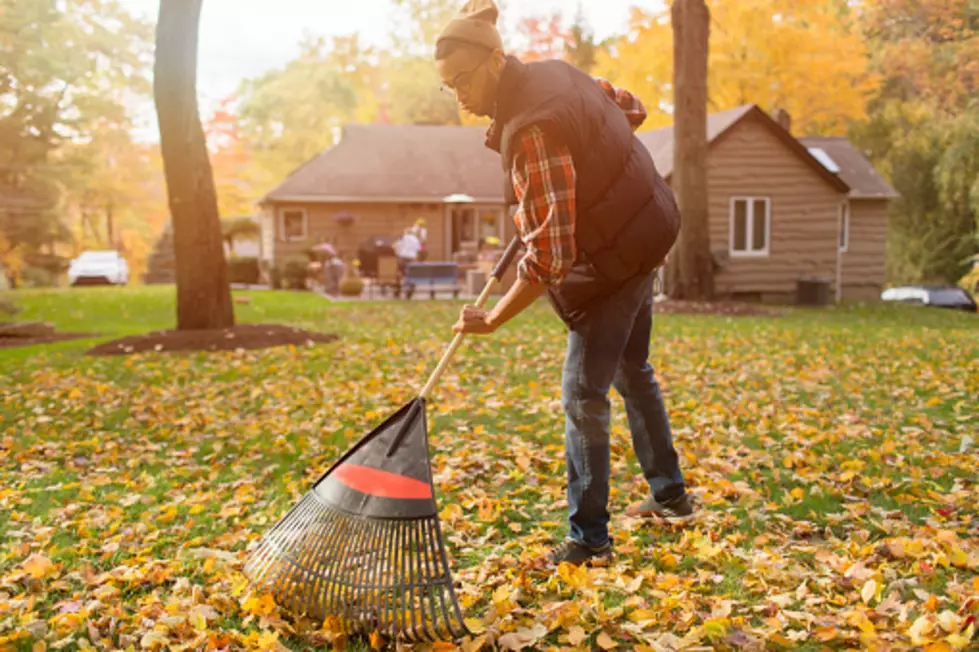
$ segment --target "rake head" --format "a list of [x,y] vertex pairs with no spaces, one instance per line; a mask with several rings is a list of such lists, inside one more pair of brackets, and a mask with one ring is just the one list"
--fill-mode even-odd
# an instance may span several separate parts
[[424,399],[416,399],[402,408],[354,446],[318,480],[309,492],[263,537],[246,562],[245,573],[255,586],[273,595],[279,605],[320,622],[332,617],[339,620],[345,633],[366,635],[373,632],[410,642],[456,639],[468,635],[457,601],[443,543],[431,479]]

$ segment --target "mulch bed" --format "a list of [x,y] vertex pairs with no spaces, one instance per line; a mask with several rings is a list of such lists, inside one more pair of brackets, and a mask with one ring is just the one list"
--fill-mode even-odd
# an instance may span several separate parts
[[0,336],[0,349],[7,348],[12,348],[65,341],[86,338],[97,337],[97,334],[81,333],[67,333],[56,333],[51,335],[32,337],[10,337]]
[[253,325],[238,325],[229,329],[179,331],[175,330],[158,331],[136,336],[130,336],[97,345],[88,351],[87,356],[127,355],[150,351],[160,352],[233,351],[238,349],[251,350],[290,345],[299,346],[310,346],[317,343],[328,343],[336,341],[338,337],[332,334],[318,333],[292,327],[273,324],[257,324]]
[[775,317],[784,315],[784,311],[773,307],[744,302],[729,301],[701,302],[668,299],[654,304],[654,312],[668,314],[696,314],[734,316],[758,316]]

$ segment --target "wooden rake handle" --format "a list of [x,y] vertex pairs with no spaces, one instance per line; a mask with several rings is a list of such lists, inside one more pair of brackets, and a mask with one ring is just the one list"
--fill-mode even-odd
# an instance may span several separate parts
[[[511,241],[493,271],[484,288],[475,302],[475,306],[480,308],[484,306],[495,286],[501,282],[503,277],[516,255],[521,243],[519,237],[515,236]],[[465,334],[459,332],[451,342],[433,373],[418,396],[423,399],[427,399],[448,366],[450,360],[461,344]]]

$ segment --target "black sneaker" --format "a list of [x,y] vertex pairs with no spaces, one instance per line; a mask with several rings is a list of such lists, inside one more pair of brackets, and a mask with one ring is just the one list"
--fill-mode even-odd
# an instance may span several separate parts
[[604,566],[611,562],[612,554],[612,545],[611,540],[601,547],[595,548],[590,547],[568,539],[561,544],[552,549],[546,556],[547,561],[555,565],[566,562],[576,566],[585,563],[596,566]]
[[651,494],[642,502],[627,509],[626,515],[632,517],[659,517],[671,523],[684,523],[692,520],[697,516],[689,494],[685,493],[680,496],[660,503]]

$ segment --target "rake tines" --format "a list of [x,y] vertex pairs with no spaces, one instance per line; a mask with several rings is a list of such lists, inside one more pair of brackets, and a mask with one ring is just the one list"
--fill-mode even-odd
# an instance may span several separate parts
[[455,596],[431,486],[423,399],[418,399],[403,408],[365,438],[326,473],[291,511],[265,535],[246,563],[246,572],[254,584],[271,593],[281,606],[321,622],[331,617],[339,620],[344,631],[352,635],[376,632],[391,638],[400,637],[407,641],[432,641],[459,638],[468,634]]
[[[440,530],[431,478],[424,403],[464,338],[461,332],[457,334],[418,396],[360,441],[319,479],[302,500],[266,535],[249,558],[245,571],[254,583],[271,591],[279,604],[317,619],[337,618],[346,632],[363,634],[373,632],[410,641],[458,638],[469,635],[457,602]],[[475,304],[482,308],[520,248],[520,238],[514,236]]]

